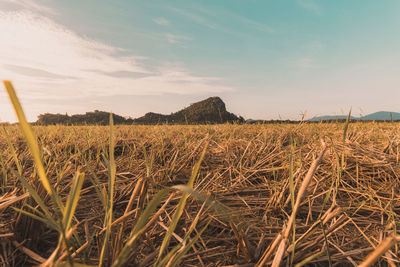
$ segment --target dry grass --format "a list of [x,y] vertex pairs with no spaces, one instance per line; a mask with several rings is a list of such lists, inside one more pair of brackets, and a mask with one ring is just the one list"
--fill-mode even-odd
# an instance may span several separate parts
[[[173,254],[182,258],[181,264],[187,266],[221,266],[237,264],[247,266],[276,264],[356,265],[366,260],[364,267],[377,262],[394,266],[400,264],[397,242],[397,228],[399,224],[400,200],[399,163],[400,125],[388,123],[350,124],[344,143],[343,132],[345,124],[179,126],[114,126],[116,176],[111,231],[104,259],[105,266],[111,265],[121,251],[135,225],[155,193],[168,186],[186,184],[207,142],[208,146],[193,186],[195,192],[219,200],[221,204],[213,206],[190,197],[181,211],[181,216],[168,245],[167,253],[180,244],[179,250],[185,250],[184,254]],[[77,171],[86,174],[73,222],[72,232],[78,237],[56,257],[88,264],[98,264],[107,227],[104,221],[104,200],[107,196],[109,171],[104,156],[109,154],[109,127],[84,126],[79,127],[49,126],[33,128],[41,147],[47,176],[63,203],[65,203]],[[24,176],[39,193],[51,210],[57,210],[38,178],[29,150],[18,128],[8,125],[0,134],[1,197],[0,202],[1,218],[0,238],[2,245],[0,260],[4,266],[18,266],[42,263],[49,258],[58,245],[60,235],[49,226],[19,212],[11,207],[27,210],[37,206],[16,177],[17,172]],[[175,191],[167,194],[146,223],[145,230],[128,254],[130,266],[146,266],[155,264],[165,235],[184,192]],[[314,163],[314,174],[305,179],[315,158],[322,152],[321,137],[326,144],[326,151],[319,164]],[[174,263],[171,258],[162,265]],[[13,148],[18,160],[13,157]]]

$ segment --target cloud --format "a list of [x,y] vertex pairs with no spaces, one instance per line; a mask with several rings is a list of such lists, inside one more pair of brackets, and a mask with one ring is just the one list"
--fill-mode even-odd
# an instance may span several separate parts
[[[20,95],[26,99],[68,98],[98,96],[108,96],[120,94],[129,95],[152,95],[168,93],[183,94],[192,94],[214,92],[221,92],[233,90],[229,87],[213,83],[219,79],[214,77],[204,77],[193,74],[181,66],[169,65],[148,67],[143,63],[145,58],[136,56],[124,56],[133,53],[80,35],[46,17],[27,10],[11,11],[0,11],[0,30],[2,37],[0,44],[0,79],[8,79],[13,81]],[[169,34],[165,36],[171,44],[189,39],[183,36]],[[0,91],[0,98],[5,94]]]
[[309,69],[316,69],[320,68],[320,65],[317,64],[313,58],[304,57],[297,59],[291,66],[296,68],[299,69],[304,69],[302,70]]
[[172,44],[176,44],[181,42],[182,41],[189,41],[193,39],[190,38],[185,36],[172,34],[168,33],[166,34],[165,35],[165,36],[168,42]]
[[313,0],[297,0],[297,4],[301,7],[310,11],[316,14],[320,15],[322,10],[320,6]]
[[[197,7],[194,13],[184,9],[169,7],[169,11],[170,10],[176,13],[181,16],[186,18],[197,24],[210,29],[232,35],[244,37],[248,34],[241,32],[237,31],[234,29],[232,29],[232,25],[226,23],[226,21],[235,21],[241,24],[246,25],[249,29],[254,30],[265,33],[274,33],[276,29],[274,29],[268,25],[263,24],[243,16],[241,16],[223,9],[217,11],[214,9],[210,10],[202,7]],[[229,20],[226,20],[228,16]],[[221,20],[222,17],[224,20]]]
[[44,1],[30,0],[2,0],[5,2],[2,2],[12,6],[15,7],[23,8],[27,10],[34,11],[42,13],[55,14],[57,14],[57,12],[53,9],[47,6],[43,3],[42,2]]
[[273,28],[267,25],[260,23],[257,22],[244,17],[239,16],[235,15],[235,17],[242,20],[242,22],[249,25],[253,28],[261,32],[270,33],[274,33],[275,31]]
[[28,76],[43,78],[54,79],[75,79],[75,77],[68,76],[52,73],[47,71],[34,68],[19,66],[8,64],[3,64],[4,68],[13,72]]
[[[232,19],[241,23],[248,26],[248,27],[256,30],[261,32],[270,33],[274,33],[275,31],[275,29],[270,26],[256,21],[229,11],[225,10],[221,10],[220,13],[222,13],[226,16],[228,16],[232,18]],[[209,11],[202,9],[202,11],[211,15],[212,13],[209,12]]]
[[189,19],[198,24],[203,26],[214,30],[221,29],[220,26],[215,23],[211,22],[209,19],[197,14],[189,12],[189,11],[177,8],[169,7],[170,10],[173,11],[178,14]]
[[119,78],[128,78],[130,79],[135,78],[139,78],[146,77],[154,75],[150,73],[145,73],[126,71],[121,71],[109,72],[105,72],[94,70],[92,70],[93,72],[109,76]]
[[170,24],[170,22],[164,18],[162,17],[157,17],[159,18],[154,18],[153,21],[157,24],[164,26],[166,26]]

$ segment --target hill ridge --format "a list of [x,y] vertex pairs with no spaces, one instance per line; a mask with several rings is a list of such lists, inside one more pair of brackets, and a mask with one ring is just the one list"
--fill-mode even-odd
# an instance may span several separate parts
[[[400,113],[398,112],[384,111],[378,111],[366,115],[357,117],[353,116],[351,116],[352,121],[353,120],[361,120],[374,121],[372,120],[381,121],[400,120]],[[315,121],[334,120],[338,120],[336,119],[342,120],[347,118],[347,115],[325,115],[321,116],[315,117],[309,120],[311,121]]]
[[243,118],[239,117],[234,114],[227,111],[225,104],[220,97],[214,96],[201,101],[196,102],[191,104],[187,107],[180,110],[169,115],[166,115],[152,112],[148,112],[143,116],[133,120],[134,123],[143,124],[158,124],[162,123],[183,124],[214,124],[239,121],[242,122]]
[[[147,113],[143,116],[135,119],[122,117],[122,116],[112,113],[115,124],[145,124],[149,125],[160,124],[213,124],[232,122],[244,122],[243,118],[227,111],[226,106],[222,99],[218,96],[214,96],[191,104],[189,106],[171,114],[167,115],[151,112]],[[109,112],[95,110],[95,111],[82,114],[69,115],[67,114],[52,114],[50,113],[40,114],[35,124],[40,125],[53,125],[57,124],[74,125],[84,125],[88,124],[103,125],[108,125],[109,121]]]

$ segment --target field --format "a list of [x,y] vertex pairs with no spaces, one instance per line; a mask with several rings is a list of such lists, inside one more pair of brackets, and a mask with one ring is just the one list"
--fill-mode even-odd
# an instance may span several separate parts
[[31,146],[28,145],[18,126],[4,126],[0,133],[1,195],[1,261],[3,266],[22,266],[42,263],[59,265],[77,263],[110,266],[182,265],[187,266],[258,266],[274,264],[300,266],[304,264],[341,266],[381,264],[394,266],[400,264],[397,244],[400,202],[399,195],[399,141],[400,125],[393,123],[338,123],[334,124],[217,125],[211,126],[59,126],[33,127],[47,179],[53,191],[47,191]]

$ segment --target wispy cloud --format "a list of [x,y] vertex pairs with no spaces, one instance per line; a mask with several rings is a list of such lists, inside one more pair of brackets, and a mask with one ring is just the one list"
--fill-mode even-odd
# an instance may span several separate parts
[[301,7],[310,11],[316,14],[320,15],[322,11],[322,9],[320,5],[318,4],[313,0],[297,0],[297,4]]
[[235,17],[241,20],[242,20],[242,22],[249,25],[253,28],[257,30],[262,32],[271,33],[275,32],[275,30],[271,27],[267,25],[260,23],[250,19],[236,15],[235,16]]
[[207,15],[215,17],[219,17],[222,15],[223,17],[227,17],[233,20],[234,21],[239,22],[247,26],[251,29],[255,29],[261,32],[270,33],[276,32],[274,28],[270,26],[256,21],[250,18],[225,10],[220,10],[218,11],[219,15],[218,16],[213,12],[207,9],[201,8],[199,8],[199,12],[200,11]]
[[15,65],[7,64],[3,64],[3,67],[7,70],[27,76],[31,76],[37,78],[46,78],[51,80],[54,79],[75,79],[75,77],[68,76],[57,74],[43,70],[35,68],[19,66]]
[[180,43],[182,41],[188,41],[192,40],[192,38],[186,37],[187,36],[172,34],[168,33],[166,34],[165,35],[165,36],[168,42],[172,44]]
[[302,57],[296,60],[291,64],[290,65],[295,68],[304,70],[309,69],[315,69],[320,68],[320,65],[312,58],[306,57]]
[[159,25],[166,26],[170,24],[170,22],[166,19],[162,17],[157,17],[159,18],[154,18],[153,21],[157,24]]
[[[2,37],[0,44],[0,78],[14,81],[21,95],[25,98],[35,98],[39,99],[54,98],[69,98],[89,96],[103,96],[120,94],[131,95],[161,94],[165,93],[188,94],[228,91],[230,87],[212,84],[217,78],[197,76],[182,68],[174,66],[149,68],[143,62],[144,57],[128,56],[121,56],[123,49],[105,44],[89,38],[80,36],[74,32],[46,17],[26,10],[14,11],[0,11],[0,30]],[[179,35],[168,34],[164,36],[172,43],[190,39]],[[130,51],[124,51],[124,55]]]
[[250,30],[255,30],[266,33],[272,33],[276,31],[268,25],[263,24],[249,18],[242,16],[236,14],[225,10],[211,11],[202,7],[197,7],[195,10],[196,12],[186,10],[178,8],[174,8],[170,7],[169,9],[183,17],[185,17],[190,20],[197,24],[213,30],[228,34],[240,36],[246,36],[246,33],[236,31],[231,25],[227,25],[225,21],[221,21],[221,17],[225,18],[229,18],[229,21],[233,21],[247,26]]
[[18,7],[23,8],[27,10],[41,12],[39,13],[57,14],[57,12],[53,9],[43,3],[43,1],[37,0],[1,0],[5,3],[7,3],[15,7]]
[[214,30],[218,29],[221,27],[219,25],[211,21],[205,17],[198,14],[192,13],[194,12],[189,12],[189,11],[177,8],[170,7],[169,9],[180,15],[184,17],[186,17],[198,24]]

